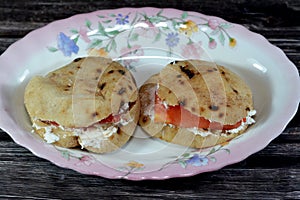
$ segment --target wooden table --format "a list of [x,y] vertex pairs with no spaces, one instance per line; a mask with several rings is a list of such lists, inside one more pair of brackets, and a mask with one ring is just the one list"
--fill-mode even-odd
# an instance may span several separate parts
[[[128,199],[137,198],[147,199],[151,198],[180,199],[184,198],[191,199],[201,198],[230,199],[300,199],[300,113],[299,111],[281,135],[269,144],[266,148],[243,161],[226,167],[218,171],[196,175],[192,177],[172,179],[161,181],[144,181],[138,182],[122,180],[111,180],[94,176],[83,175],[71,170],[58,167],[46,160],[34,156],[31,152],[15,143],[5,132],[0,132],[0,199],[79,199],[124,198]],[[300,0],[256,1],[236,0],[220,1],[199,0],[183,1],[178,0],[166,1],[150,0],[146,1],[140,0],[113,1],[95,0],[84,1],[34,0],[25,1],[19,0],[2,0],[0,4],[0,53],[4,52],[9,45],[21,38],[30,31],[43,26],[52,21],[69,17],[75,14],[89,12],[101,9],[113,9],[123,7],[142,7],[146,6],[161,7],[171,7],[183,10],[195,11],[210,15],[218,16],[231,22],[241,24],[253,31],[262,34],[272,43],[282,49],[293,63],[300,69]]]

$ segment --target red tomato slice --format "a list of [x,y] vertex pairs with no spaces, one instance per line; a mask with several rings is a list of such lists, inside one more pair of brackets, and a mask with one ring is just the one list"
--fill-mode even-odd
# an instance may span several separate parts
[[[99,121],[99,124],[112,123],[114,123],[120,121],[120,115],[115,115],[114,117],[111,113],[108,117],[103,119]],[[47,124],[50,125],[59,126],[59,124],[57,122],[53,121],[43,120],[42,122]]]
[[53,121],[46,120],[42,120],[40,121],[49,125],[59,126],[59,124],[57,122]]
[[[187,110],[178,105],[174,106],[169,106],[166,108],[162,101],[158,96],[156,93],[155,100],[155,105],[154,110],[155,114],[154,119],[155,122],[162,122],[167,124],[171,124],[179,127],[188,128],[198,127],[199,128],[208,129],[208,128],[216,130],[227,130],[234,129],[240,126],[242,122],[242,120],[240,121],[233,125],[226,125],[222,126],[222,124],[218,122],[211,122],[203,117],[199,117],[199,116],[193,114]],[[243,119],[244,122],[246,120],[244,119]]]
[[105,118],[98,122],[101,124],[110,123],[114,123],[120,121],[120,115],[115,115],[114,117],[111,113],[107,118]]

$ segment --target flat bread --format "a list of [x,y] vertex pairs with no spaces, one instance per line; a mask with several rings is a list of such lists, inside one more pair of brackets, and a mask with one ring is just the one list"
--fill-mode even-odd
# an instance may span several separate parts
[[[132,118],[131,122],[124,126],[118,132],[126,131],[126,135],[130,136],[123,139],[119,142],[115,142],[115,146],[119,147],[125,143],[124,141],[129,139],[133,132],[139,115],[139,108],[138,93],[135,81],[129,71],[117,62],[113,62],[111,59],[98,57],[88,57],[77,59],[63,67],[49,73],[45,77],[41,76],[37,76],[32,78],[26,87],[24,97],[25,106],[33,124],[43,127],[51,126],[51,122],[53,122],[61,127],[53,128],[53,133],[60,137],[60,140],[55,142],[56,145],[66,147],[75,147],[79,145],[78,136],[73,134],[70,130],[90,127],[112,115],[114,116],[124,112],[124,105],[132,105],[129,112]],[[98,152],[106,152],[117,148],[108,147],[104,147],[93,151]],[[36,132],[44,138],[45,130],[36,128]],[[116,136],[114,141],[118,140]],[[108,138],[107,142],[111,141]],[[132,127],[126,129],[125,127]]]
[[198,60],[190,60],[188,61],[178,61],[168,64],[159,74],[159,79],[158,83],[162,86],[158,90],[158,96],[169,105],[180,105],[191,112],[197,115],[213,121],[219,122],[223,124],[235,124],[247,115],[247,112],[253,109],[252,93],[248,85],[237,75],[235,73],[224,67],[214,63]]
[[186,61],[176,61],[169,64],[158,74],[152,75],[142,86],[139,91],[141,103],[141,115],[139,121],[140,126],[151,135],[166,141],[186,146],[201,148],[212,146],[222,143],[233,138],[242,133],[246,130],[247,125],[245,125],[239,130],[229,134],[218,131],[206,135],[205,132],[210,132],[210,130],[200,130],[204,135],[196,134],[189,128],[177,127],[173,125],[169,125],[162,123],[154,122],[154,112],[155,94],[168,106],[179,106],[193,114],[211,121],[219,123],[223,125],[234,125],[246,118],[249,111],[253,110],[252,92],[248,85],[237,75],[225,67],[209,62],[197,60],[190,60]]
[[119,110],[123,102],[133,102],[137,100],[137,95],[135,82],[129,71],[117,62],[113,62],[109,59],[97,57],[86,57],[88,58],[77,59],[71,63],[59,69],[49,73],[45,77],[39,76],[33,77],[28,84],[26,88],[24,97],[25,105],[29,114],[32,119],[37,118],[56,122],[62,126],[71,128],[82,127],[87,127],[107,117],[111,114],[116,114]]

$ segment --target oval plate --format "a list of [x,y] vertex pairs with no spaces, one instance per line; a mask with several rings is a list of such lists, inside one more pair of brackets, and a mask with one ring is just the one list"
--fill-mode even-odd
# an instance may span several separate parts
[[[122,9],[97,11],[92,13],[77,15],[67,19],[54,22],[29,34],[9,47],[0,57],[0,98],[1,128],[9,134],[15,142],[28,149],[34,154],[50,161],[59,166],[72,169],[85,174],[91,174],[113,179],[122,178],[133,180],[154,179],[163,179],[189,176],[219,169],[227,165],[241,161],[250,155],[262,149],[272,140],[280,134],[297,110],[300,94],[300,84],[298,72],[295,66],[290,62],[282,51],[268,42],[264,37],[249,31],[242,26],[230,23],[222,19],[193,12],[189,12],[172,9],[142,8],[138,9],[124,8]],[[194,58],[212,61],[226,66],[241,76],[249,85],[253,92],[254,106],[257,111],[256,119],[257,123],[249,128],[243,135],[225,144],[206,149],[192,149],[166,143],[149,137],[139,127],[136,131],[135,135],[126,146],[115,152],[102,155],[94,154],[79,150],[59,148],[45,142],[31,132],[31,125],[23,103],[24,88],[30,79],[36,75],[42,75],[72,61],[75,58],[89,55],[110,57],[119,62],[131,70],[140,86],[149,76],[160,71],[166,64],[174,60]]]

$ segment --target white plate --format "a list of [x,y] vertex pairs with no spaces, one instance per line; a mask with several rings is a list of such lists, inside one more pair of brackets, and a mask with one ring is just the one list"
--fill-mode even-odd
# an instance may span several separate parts
[[[195,175],[199,173],[216,170],[222,167],[242,160],[265,147],[269,142],[280,134],[297,110],[300,94],[299,77],[297,69],[287,58],[281,50],[269,43],[266,39],[259,35],[251,32],[239,25],[230,23],[222,19],[193,12],[189,12],[172,9],[142,8],[138,9],[124,8],[123,9],[98,11],[91,13],[78,15],[64,20],[57,21],[30,33],[25,37],[12,45],[0,57],[1,72],[0,77],[0,110],[1,116],[0,127],[12,137],[15,142],[27,148],[36,155],[46,159],[60,166],[72,169],[85,174],[92,174],[110,178],[124,178],[132,180],[153,179],[162,179]],[[253,92],[257,123],[249,128],[246,133],[226,144],[220,145],[207,149],[192,149],[170,144],[148,137],[139,127],[136,131],[134,136],[126,146],[118,151],[109,154],[99,155],[76,150],[59,148],[45,142],[35,134],[31,133],[31,126],[23,104],[24,89],[30,78],[36,75],[43,75],[50,71],[70,62],[75,58],[89,55],[109,56],[131,69],[134,76],[139,86],[151,75],[160,71],[163,66],[176,59],[186,59],[193,58],[209,60],[226,66],[241,76],[249,85]]]

